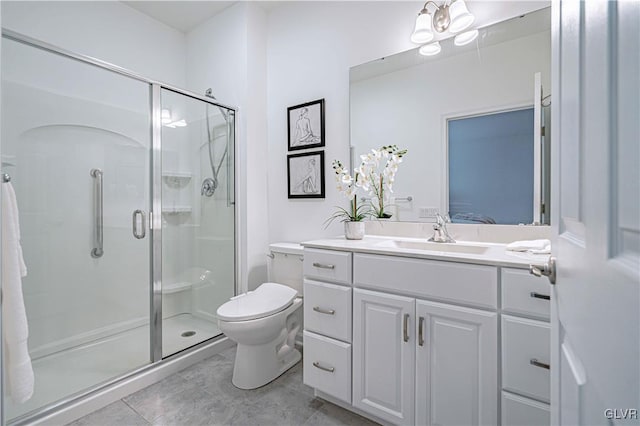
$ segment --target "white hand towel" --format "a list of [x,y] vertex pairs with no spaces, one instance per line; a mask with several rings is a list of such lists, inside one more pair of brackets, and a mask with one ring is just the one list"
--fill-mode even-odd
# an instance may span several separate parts
[[537,240],[530,240],[516,241],[507,245],[505,250],[522,252],[535,250],[537,251],[544,250],[548,247],[550,248],[550,240],[546,239],[541,239]]
[[531,249],[527,250],[527,253],[536,254],[551,254],[551,246],[550,244],[541,249]]
[[7,376],[8,392],[16,403],[22,403],[30,399],[33,394],[34,384],[34,375],[27,345],[28,333],[28,326],[22,290],[22,277],[26,276],[27,272],[22,253],[17,202],[14,189],[11,183],[4,183],[2,189],[2,289],[3,305],[2,320],[5,350],[5,371]]

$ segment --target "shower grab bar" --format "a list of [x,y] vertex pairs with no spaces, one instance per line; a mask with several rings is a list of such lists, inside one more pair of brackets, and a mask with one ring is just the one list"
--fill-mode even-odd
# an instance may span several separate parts
[[91,258],[98,258],[102,257],[104,253],[103,246],[103,173],[101,169],[95,168],[90,171],[90,175],[94,178],[94,213],[95,217],[94,240],[94,247],[91,251]]

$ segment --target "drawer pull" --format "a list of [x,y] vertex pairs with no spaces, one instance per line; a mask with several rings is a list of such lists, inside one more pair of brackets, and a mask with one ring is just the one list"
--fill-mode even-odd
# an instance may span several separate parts
[[409,318],[409,314],[405,314],[404,316],[403,327],[403,338],[404,342],[408,342],[409,341],[408,326]]
[[424,340],[423,333],[425,318],[420,316],[419,321],[418,340],[419,346],[424,346]]
[[313,309],[313,311],[318,312],[324,314],[330,315],[334,315],[335,314],[335,310],[331,309],[325,309],[321,308],[318,306],[314,306]]
[[550,369],[550,365],[545,363],[540,362],[536,359],[534,358],[530,360],[530,364],[537,367],[543,368],[548,370]]
[[533,298],[543,299],[546,300],[550,300],[550,296],[548,295],[541,294],[536,292],[531,292],[530,295]]
[[336,370],[335,369],[334,367],[328,367],[322,366],[319,362],[315,361],[317,362],[313,362],[313,366],[321,370],[332,373]]
[[315,267],[324,269],[328,269],[332,270],[335,269],[335,265],[331,264],[324,264],[316,262],[314,262],[313,265]]

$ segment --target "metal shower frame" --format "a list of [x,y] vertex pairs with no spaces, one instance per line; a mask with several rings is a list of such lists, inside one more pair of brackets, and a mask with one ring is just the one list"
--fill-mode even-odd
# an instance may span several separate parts
[[[162,154],[161,128],[161,90],[163,89],[195,99],[217,107],[221,107],[230,111],[234,118],[234,172],[233,176],[234,190],[234,295],[238,295],[238,286],[241,275],[240,248],[240,213],[243,207],[238,191],[239,166],[235,159],[239,158],[238,127],[237,120],[238,108],[215,101],[209,97],[141,76],[136,73],[108,62],[67,50],[2,27],[2,39],[10,40],[94,66],[149,84],[151,145],[150,154],[150,195],[151,201],[148,224],[150,232],[150,364],[124,374],[104,383],[97,384],[91,388],[39,409],[31,415],[25,415],[16,419],[13,424],[26,424],[44,418],[57,410],[102,390],[116,383],[131,380],[136,376],[156,367],[163,362],[162,351],[162,192],[161,158]],[[3,377],[0,372],[0,426],[5,424]],[[196,352],[221,336],[218,336],[200,343],[180,353]],[[4,354],[0,348],[0,363]],[[163,361],[171,361],[169,356]],[[0,340],[3,332],[0,327]]]

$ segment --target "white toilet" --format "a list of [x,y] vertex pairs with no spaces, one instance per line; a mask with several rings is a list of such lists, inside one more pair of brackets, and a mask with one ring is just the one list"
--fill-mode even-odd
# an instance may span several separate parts
[[256,290],[236,296],[218,308],[217,313],[219,328],[228,338],[238,343],[232,382],[235,386],[242,389],[254,389],[269,383],[297,363],[301,358],[301,353],[294,347],[295,337],[301,326],[302,288],[302,246],[290,243],[270,244],[271,258],[268,267],[268,277],[271,282],[261,284]]

